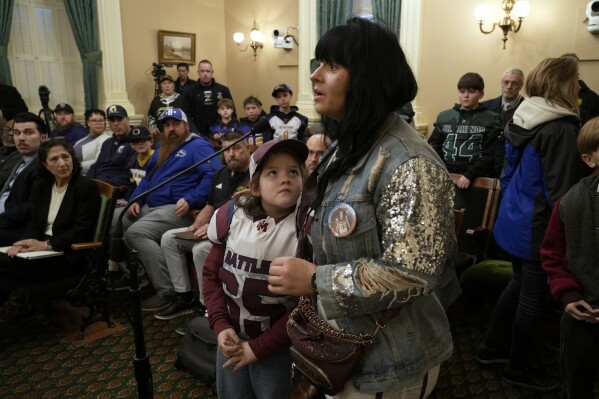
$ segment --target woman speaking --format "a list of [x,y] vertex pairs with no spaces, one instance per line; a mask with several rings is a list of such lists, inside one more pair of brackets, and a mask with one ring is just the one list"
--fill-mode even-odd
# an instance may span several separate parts
[[394,111],[415,98],[417,84],[395,34],[380,25],[358,18],[352,18],[346,24],[331,28],[318,42],[314,55],[321,64],[312,75],[316,111],[323,117],[327,135],[335,141],[321,161],[317,187],[309,186],[316,181],[313,174],[304,187],[302,204],[314,193],[310,208],[298,210],[298,226],[305,228],[311,224],[312,251],[306,252],[306,260],[295,257],[276,258],[270,266],[269,289],[275,294],[305,296],[316,294],[320,317],[331,326],[351,334],[372,333],[383,310],[402,308],[377,335],[378,342],[366,348],[351,378],[334,398],[426,398],[435,386],[441,363],[452,355],[452,342],[447,317],[436,290],[450,281],[456,284],[455,273],[447,265],[455,249],[453,210],[453,183],[443,163],[425,141]]
[[[60,139],[52,139],[40,147],[38,162],[40,179],[33,184],[31,200],[32,217],[20,240],[14,243],[7,253],[0,256],[0,274],[2,282],[0,286],[0,300],[7,300],[0,308],[0,319],[6,320],[19,316],[31,307],[27,297],[22,297],[16,289],[21,283],[34,280],[48,280],[54,278],[80,274],[85,264],[85,254],[73,252],[70,244],[92,240],[100,208],[100,195],[96,184],[91,180],[81,176],[81,167],[70,144]],[[64,251],[64,255],[37,259],[22,259],[16,254],[44,250]]]

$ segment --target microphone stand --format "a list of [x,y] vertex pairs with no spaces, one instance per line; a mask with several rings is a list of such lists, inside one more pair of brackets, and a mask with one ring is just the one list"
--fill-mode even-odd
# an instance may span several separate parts
[[157,190],[214,158],[240,142],[247,139],[251,135],[263,132],[268,125],[267,121],[259,120],[249,132],[229,145],[220,149],[209,156],[199,161],[152,188],[138,195],[129,201],[119,215],[111,235],[110,258],[108,267],[109,273],[113,276],[118,270],[119,263],[127,258],[130,269],[130,290],[133,301],[132,322],[134,333],[135,355],[133,359],[135,377],[138,388],[138,399],[153,399],[153,384],[150,360],[146,350],[143,326],[143,321],[141,305],[141,296],[137,276],[138,259],[137,261],[137,251],[129,250],[124,243],[123,218],[127,210],[135,203]]

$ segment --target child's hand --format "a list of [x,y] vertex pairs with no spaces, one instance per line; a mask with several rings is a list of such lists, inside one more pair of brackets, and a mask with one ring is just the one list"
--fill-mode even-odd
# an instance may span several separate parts
[[218,346],[221,351],[226,357],[230,358],[234,356],[239,355],[243,352],[240,339],[232,328],[229,328],[222,331],[218,334],[217,339]]
[[215,133],[213,136],[214,141],[215,140],[219,140],[222,136],[223,135],[219,133]]
[[461,176],[456,184],[458,188],[462,189],[466,189],[470,186],[471,182],[470,180],[463,176]]
[[222,367],[225,368],[230,366],[236,363],[236,364],[233,370],[235,372],[237,371],[246,365],[254,362],[258,360],[250,346],[248,342],[244,341],[241,345],[242,347],[242,351],[239,355],[231,357]]
[[595,322],[599,322],[599,316],[591,306],[587,302],[583,300],[573,302],[569,303],[565,308],[566,313],[576,320],[581,321]]

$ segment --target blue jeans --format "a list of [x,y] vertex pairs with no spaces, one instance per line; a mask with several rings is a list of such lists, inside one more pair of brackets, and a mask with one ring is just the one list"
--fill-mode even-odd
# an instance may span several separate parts
[[287,398],[289,393],[292,360],[289,352],[283,352],[274,354],[270,356],[247,365],[236,372],[233,372],[233,365],[223,369],[222,366],[228,360],[219,349],[217,353],[216,374],[218,399],[266,399]]
[[510,349],[510,354],[508,367],[515,372],[524,372],[527,366],[531,347],[535,338],[533,334],[535,325],[542,311],[548,292],[547,277],[539,262],[528,261],[513,257],[512,261],[513,271],[512,278],[498,299],[491,319],[485,344],[491,348],[502,349]]
[[594,398],[593,391],[599,365],[599,324],[588,323],[583,321],[576,321],[565,312],[562,316],[560,328],[560,370],[563,382],[562,393],[562,398],[567,399],[590,399]]

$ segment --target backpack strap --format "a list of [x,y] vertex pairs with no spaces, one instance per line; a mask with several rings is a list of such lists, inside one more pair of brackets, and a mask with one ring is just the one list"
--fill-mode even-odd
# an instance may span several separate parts
[[[217,212],[216,218],[217,238],[220,243],[225,243],[228,236],[231,222],[236,209],[236,207],[233,200],[229,200],[218,209],[221,212]],[[226,213],[224,211],[226,207]]]

